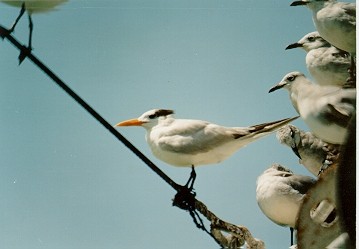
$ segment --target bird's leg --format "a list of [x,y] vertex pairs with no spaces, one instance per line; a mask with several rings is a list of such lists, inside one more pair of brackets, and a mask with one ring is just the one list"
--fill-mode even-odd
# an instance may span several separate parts
[[13,25],[12,26],[9,30],[10,33],[13,32],[17,24],[25,12],[26,10],[25,6],[25,2],[22,3],[24,4],[22,4],[20,12]]
[[22,5],[20,12],[18,16],[13,24],[11,28],[3,31],[5,33],[0,34],[0,36],[3,40],[5,37],[5,36],[11,34],[14,30],[17,24],[25,12],[26,10],[25,5],[25,1]]
[[196,173],[194,169],[194,167],[192,164],[192,169],[190,177],[187,182],[184,186],[180,186],[180,188],[178,189],[174,199],[173,200],[173,205],[189,211],[191,211],[195,210],[195,192],[193,191],[193,187],[196,177]]
[[328,159],[328,155],[327,158],[323,160],[322,165],[319,171],[318,176],[324,172],[328,167],[330,167],[333,162]]
[[353,55],[350,55],[351,61],[350,69],[349,67],[348,70],[349,76],[348,78],[343,86],[345,88],[355,88],[356,86],[356,61]]
[[33,25],[32,18],[30,14],[28,14],[29,24],[29,35],[28,46],[26,47],[22,47],[20,54],[18,58],[19,60],[19,64],[23,63],[22,62],[28,55],[31,52],[32,48],[32,41]]
[[196,178],[196,171],[195,173],[194,165],[192,165],[192,169],[191,172],[190,177],[185,185],[185,187],[191,191],[193,190],[194,183]]
[[291,247],[294,243],[293,237],[294,229],[294,228],[290,227],[291,239]]
[[32,49],[32,41],[33,25],[32,18],[30,14],[28,15],[29,21],[29,36],[28,47],[31,51]]

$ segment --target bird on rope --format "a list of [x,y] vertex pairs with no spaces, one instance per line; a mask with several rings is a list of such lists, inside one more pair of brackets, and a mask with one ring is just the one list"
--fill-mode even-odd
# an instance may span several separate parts
[[121,122],[115,125],[115,127],[130,126],[142,126],[147,130],[146,140],[153,154],[159,159],[173,166],[186,167],[191,167],[192,169],[190,177],[184,187],[192,191],[196,175],[194,167],[203,165],[219,163],[229,157],[239,149],[258,139],[275,131],[281,127],[298,118],[299,117],[287,118],[282,120],[245,127],[226,127],[200,120],[182,119],[174,119],[174,110],[158,109],[154,109],[144,113],[138,118]]

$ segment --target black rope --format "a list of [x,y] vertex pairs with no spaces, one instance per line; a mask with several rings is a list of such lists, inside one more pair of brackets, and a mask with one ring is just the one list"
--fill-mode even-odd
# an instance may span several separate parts
[[177,191],[182,187],[175,182],[169,177],[161,170],[141,152],[124,137],[110,124],[99,114],[78,95],[69,87],[57,76],[46,66],[38,59],[34,56],[28,48],[22,45],[12,36],[8,30],[0,25],[0,37],[6,38],[25,55],[57,84],[61,88],[68,94],[92,116],[104,126],[104,127],[127,147],[145,163],[149,167],[156,173],[166,182]]

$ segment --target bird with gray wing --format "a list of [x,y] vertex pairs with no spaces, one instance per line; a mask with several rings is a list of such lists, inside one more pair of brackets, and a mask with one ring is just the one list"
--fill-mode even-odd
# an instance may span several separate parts
[[192,167],[192,171],[191,176],[185,186],[192,189],[196,174],[193,168],[196,166],[219,163],[229,157],[241,148],[275,131],[281,127],[296,119],[297,117],[280,120],[247,127],[226,127],[200,120],[180,119],[174,119],[174,110],[156,109],[145,112],[138,118],[120,122],[115,126],[142,126],[147,130],[146,140],[153,154],[159,159],[171,165],[183,167]]
[[307,79],[303,73],[297,72],[291,72],[284,76],[281,81],[268,91],[271,92],[283,88],[289,91],[289,96],[293,106],[310,129],[316,136],[326,142],[334,144],[341,144],[345,143],[347,132],[347,127],[350,120],[356,110],[356,90],[353,88],[344,89],[336,86],[321,86],[313,83]]
[[310,132],[305,132],[294,126],[294,125],[289,124],[282,127],[277,131],[276,135],[279,142],[291,148],[294,153],[299,157],[299,162],[309,171],[316,176],[325,169],[338,159],[339,153],[339,146],[327,143],[320,139],[315,136]]
[[281,226],[289,226],[291,231],[291,245],[293,245],[293,229],[295,229],[297,224],[297,219],[305,193],[311,188],[316,181],[314,178],[308,176],[296,175],[290,170],[278,164],[273,164],[270,168],[266,169],[257,179],[256,196],[257,203],[264,214],[273,222]]
[[304,49],[307,53],[305,61],[308,70],[313,77],[316,83],[320,85],[332,85],[341,86],[346,85],[347,80],[350,76],[348,70],[351,66],[350,54],[331,45],[330,43],[323,39],[317,31],[307,34],[297,42],[287,46],[286,49],[300,48]]
[[327,41],[334,46],[340,49],[350,53],[355,53],[356,49],[356,7],[355,3],[350,3],[338,2],[335,0],[301,0],[299,1],[294,1],[290,6],[296,6],[305,5],[312,11],[314,24],[320,35]]

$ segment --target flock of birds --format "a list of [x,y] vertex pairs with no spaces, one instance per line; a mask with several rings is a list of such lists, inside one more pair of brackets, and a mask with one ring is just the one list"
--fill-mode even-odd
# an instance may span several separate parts
[[[305,0],[292,2],[292,6],[305,5],[313,11],[313,20],[317,30],[306,35],[297,42],[290,45],[286,49],[301,47],[307,52],[306,63],[308,70],[316,82],[311,82],[302,72],[292,72],[285,75],[281,81],[268,91],[272,92],[282,88],[289,90],[290,99],[294,108],[312,132],[304,132],[289,123],[297,117],[246,127],[225,127],[199,120],[175,119],[172,110],[155,109],[142,114],[139,118],[120,122],[115,126],[142,126],[147,130],[146,139],[153,154],[159,159],[171,165],[192,167],[192,173],[185,187],[192,189],[195,177],[194,167],[196,166],[221,162],[246,145],[260,138],[277,130],[277,137],[280,142],[290,147],[299,158],[301,163],[316,177],[329,166],[338,159],[341,145],[345,144],[347,132],[347,127],[356,110],[355,63],[356,38],[355,9],[355,4],[338,2],[331,0]],[[296,175],[288,169],[278,164],[274,164],[259,176],[257,182],[256,196],[259,207],[267,217],[277,224],[291,227],[293,245],[293,229],[296,228],[298,214],[305,194],[316,182],[315,178],[302,175]]]
[[[277,139],[283,144],[291,148],[302,164],[316,177],[338,158],[342,145],[345,145],[348,123],[355,114],[356,108],[355,63],[356,51],[356,7],[354,3],[345,3],[334,0],[302,0],[293,2],[291,6],[305,5],[312,11],[314,24],[317,30],[306,35],[297,42],[289,45],[286,49],[302,48],[307,52],[306,59],[306,65],[315,82],[311,82],[302,72],[292,72],[285,75],[281,81],[268,91],[272,92],[282,88],[289,90],[289,96],[294,108],[309,128],[311,132],[305,132],[290,124],[296,117],[245,127],[226,127],[200,120],[180,119],[175,119],[173,110],[157,109],[147,111],[138,118],[120,122],[115,126],[142,126],[147,130],[146,139],[153,154],[159,159],[171,165],[192,168],[191,176],[183,188],[192,191],[196,175],[194,167],[201,165],[218,163],[224,160],[246,145],[277,130]],[[277,224],[290,227],[292,232],[296,227],[298,214],[304,195],[317,180],[312,177],[294,174],[290,170],[278,164],[274,164],[259,176],[257,182],[256,196],[259,207],[267,217]],[[31,14],[50,10],[67,0],[26,0],[22,1],[2,0],[0,1],[21,8],[20,14],[8,32],[13,32],[17,23],[26,10],[28,14],[30,31],[29,36],[28,50],[32,49],[32,26]]]
[[[304,0],[292,2],[292,6],[305,5],[313,11],[313,20],[317,30],[306,35],[297,42],[290,45],[286,49],[301,47],[307,52],[306,59],[306,66],[316,82],[311,82],[302,72],[292,72],[285,75],[281,81],[268,91],[272,92],[282,88],[289,90],[289,96],[294,108],[312,132],[305,132],[288,123],[296,119],[297,117],[246,127],[225,127],[201,120],[175,119],[173,110],[155,109],[144,113],[139,118],[120,122],[115,126],[142,126],[147,130],[146,139],[153,154],[159,159],[171,165],[192,167],[192,173],[185,186],[192,191],[195,175],[194,166],[217,163],[221,162],[246,145],[277,130],[277,137],[280,142],[290,147],[299,158],[301,163],[316,177],[338,159],[341,145],[345,145],[349,122],[356,112],[355,59],[356,28],[355,19],[356,8],[354,3],[344,3],[333,0]],[[315,178],[296,174],[279,164],[274,164],[259,176],[257,182],[256,197],[259,207],[267,217],[278,225],[291,227],[291,242],[293,245],[293,229],[296,228],[298,214],[305,194],[316,182]]]

